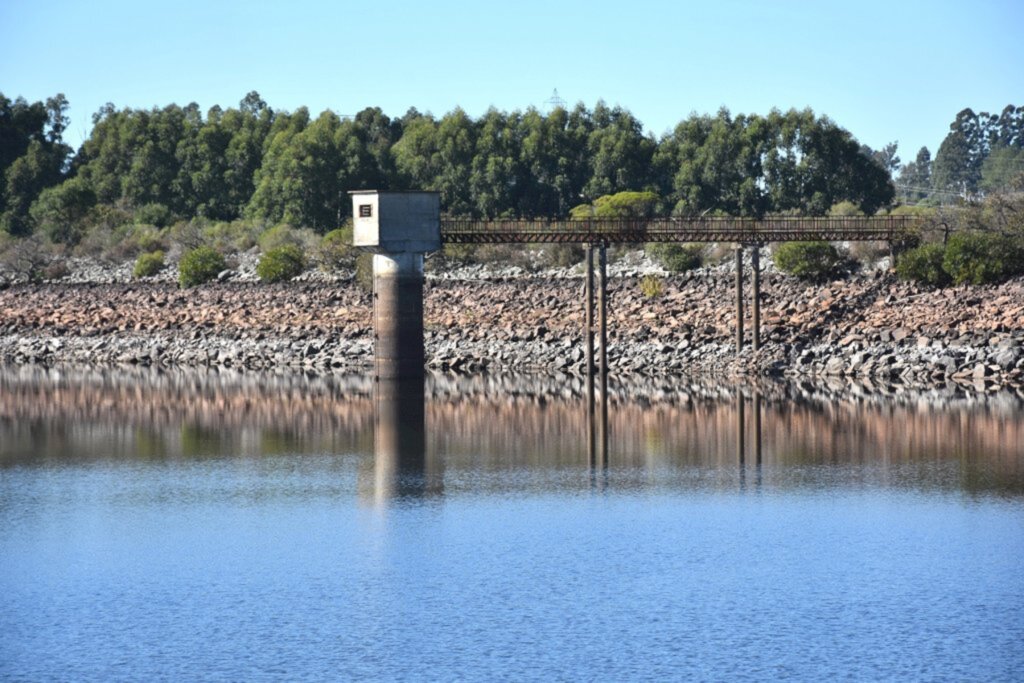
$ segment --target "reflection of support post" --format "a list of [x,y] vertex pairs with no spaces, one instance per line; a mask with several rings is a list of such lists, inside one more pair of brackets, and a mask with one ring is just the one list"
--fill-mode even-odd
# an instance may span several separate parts
[[753,400],[754,402],[754,445],[756,465],[760,467],[762,463],[762,445],[761,422],[761,397],[760,392],[755,391]]
[[589,458],[592,466],[596,458],[595,438],[594,352],[594,322],[593,318],[594,306],[594,260],[593,246],[589,244],[586,246],[585,301],[585,326],[584,335],[586,366],[586,404],[587,416],[586,423],[588,432],[587,441]]
[[760,276],[759,253],[759,245],[755,244],[752,251],[752,287],[753,291],[752,296],[752,344],[755,351],[760,350]]
[[738,354],[743,348],[744,339],[743,328],[743,246],[737,244],[735,252],[736,278],[735,282],[736,306],[736,349]]
[[377,382],[375,391],[376,417],[375,423],[374,498],[378,504],[397,498],[439,495],[443,490],[441,473],[435,470],[428,461],[426,452],[424,378],[422,374],[415,378],[393,379],[384,378]]
[[739,463],[742,468],[745,464],[745,405],[742,390],[737,389],[736,398],[736,425],[737,451]]
[[601,244],[599,248],[599,305],[600,381],[601,411],[601,455],[603,466],[608,467],[608,368],[607,345],[607,244]]

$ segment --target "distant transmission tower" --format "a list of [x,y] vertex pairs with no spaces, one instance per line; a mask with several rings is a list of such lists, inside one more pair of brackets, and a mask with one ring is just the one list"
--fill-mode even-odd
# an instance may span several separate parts
[[557,88],[554,88],[552,95],[549,99],[545,101],[549,112],[557,108],[565,108],[566,102],[559,95]]

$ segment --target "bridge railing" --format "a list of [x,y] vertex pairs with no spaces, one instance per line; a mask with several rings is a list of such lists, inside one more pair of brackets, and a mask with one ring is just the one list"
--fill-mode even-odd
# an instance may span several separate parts
[[679,217],[659,218],[515,219],[486,220],[442,217],[441,226],[442,242],[459,244],[518,243],[607,243],[676,242],[732,242],[754,244],[773,242],[811,240],[840,241],[898,241],[906,238],[914,232],[915,218],[901,216],[880,217],[815,217],[811,218],[771,217],[761,219],[709,217],[683,218]]

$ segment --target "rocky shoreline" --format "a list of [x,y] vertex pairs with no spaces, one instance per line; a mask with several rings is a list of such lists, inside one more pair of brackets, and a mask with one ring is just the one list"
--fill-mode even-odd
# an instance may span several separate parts
[[[641,273],[620,268],[609,281],[609,359],[613,374],[648,376],[848,378],[922,386],[956,383],[995,387],[1024,385],[1024,279],[993,286],[932,290],[901,282],[882,271],[813,286],[770,271],[762,277],[762,350],[734,353],[733,273],[722,267],[658,278],[658,293],[641,292]],[[273,285],[229,280],[185,291],[166,281],[21,284],[0,288],[0,363],[37,365],[206,367],[327,374],[366,373],[372,366],[371,299],[351,277]],[[498,275],[481,270],[470,278],[430,277],[425,292],[426,345],[429,369],[459,373],[535,371],[579,376],[584,372],[582,280],[571,273]]]

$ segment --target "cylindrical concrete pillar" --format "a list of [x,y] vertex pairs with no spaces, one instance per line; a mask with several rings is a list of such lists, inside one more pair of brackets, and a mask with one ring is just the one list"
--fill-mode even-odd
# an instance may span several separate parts
[[423,321],[423,253],[374,254],[373,260],[374,292],[375,366],[377,379],[401,379],[421,377],[425,374],[425,363]]

